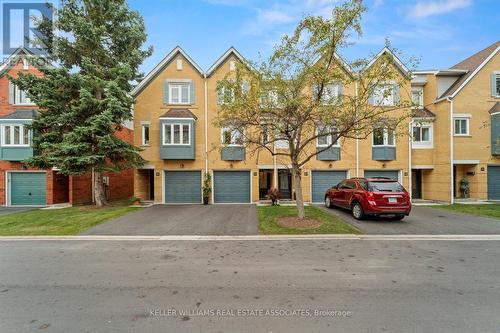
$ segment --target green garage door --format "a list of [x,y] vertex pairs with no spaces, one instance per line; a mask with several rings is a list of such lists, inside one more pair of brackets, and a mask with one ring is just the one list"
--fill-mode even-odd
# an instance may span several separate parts
[[46,205],[46,176],[45,172],[9,172],[10,184],[10,205]]
[[493,200],[500,200],[500,166],[488,166],[488,199]]
[[364,175],[365,178],[376,177],[385,177],[393,179],[398,181],[399,171],[376,170],[369,170],[371,171],[365,170]]
[[213,177],[214,203],[251,203],[250,192],[250,171],[213,171]]
[[202,203],[201,190],[201,171],[165,171],[165,203]]
[[346,171],[311,171],[311,184],[312,202],[318,203],[324,201],[325,194],[328,189],[336,185],[340,182],[345,179],[347,175]]

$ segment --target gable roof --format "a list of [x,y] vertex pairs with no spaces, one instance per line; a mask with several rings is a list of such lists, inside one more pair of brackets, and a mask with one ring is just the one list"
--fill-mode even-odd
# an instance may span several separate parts
[[4,74],[14,66],[18,63],[23,54],[29,56],[34,55],[32,52],[27,49],[23,47],[18,47],[0,66],[0,77]]
[[[335,52],[334,55],[335,60],[339,63],[344,70],[353,78],[356,77],[357,74],[345,60]],[[324,57],[320,55],[314,60],[313,65],[320,61],[320,60]]]
[[201,68],[180,46],[176,46],[173,50],[164,57],[160,63],[153,68],[137,86],[131,91],[131,95],[135,97],[136,96],[166,67],[176,55],[181,54],[203,77],[204,73]]
[[246,63],[248,63],[246,59],[233,47],[230,47],[222,56],[217,59],[215,63],[207,70],[206,75],[209,76],[230,56],[233,55],[238,58],[241,62]]
[[436,116],[436,115],[425,107],[422,108],[414,109],[413,109],[411,113],[411,116],[414,118],[435,118]]
[[455,70],[463,70],[468,71],[464,74],[441,95],[438,100],[441,100],[447,97],[453,98],[479,71],[490,59],[494,57],[496,53],[500,50],[500,41],[498,41],[484,49],[471,56],[451,67],[450,69]]
[[392,56],[392,57],[395,61],[395,63],[397,67],[403,74],[407,75],[411,72],[410,71],[404,63],[396,56],[392,50],[391,50],[386,46],[365,66],[366,67],[362,69],[362,71],[366,70],[372,66],[384,53],[387,53]]

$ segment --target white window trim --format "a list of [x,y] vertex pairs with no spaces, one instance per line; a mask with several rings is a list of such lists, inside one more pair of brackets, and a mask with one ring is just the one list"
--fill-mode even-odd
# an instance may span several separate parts
[[[169,101],[169,104],[174,105],[190,105],[191,97],[191,86],[190,81],[182,81],[178,80],[180,81],[170,81],[168,87],[169,93],[168,97]],[[187,85],[188,89],[188,91],[187,102],[182,102],[182,87],[183,85]],[[178,90],[179,101],[173,101],[173,91],[174,85]]]
[[424,104],[424,91],[423,87],[412,87],[411,91],[412,95],[412,104],[413,102],[413,94],[414,92],[418,92],[419,94],[419,98],[418,105],[415,105],[412,107],[417,108],[422,108]]
[[[233,143],[233,133],[238,131],[229,127],[223,127],[221,130],[221,144],[225,146],[234,147],[243,147],[244,145],[245,144],[241,144]],[[224,132],[226,131],[230,131],[231,133],[231,143],[229,144],[225,144],[224,141]],[[243,141],[244,137],[243,134],[241,134]]]
[[[27,103],[24,103],[20,102],[20,93],[22,90],[18,88],[18,86],[14,84],[14,105],[25,106],[31,106],[36,104],[31,101]],[[24,97],[30,99],[26,96],[26,92]]]
[[[419,149],[426,149],[433,148],[433,123],[431,122],[423,122],[421,123],[413,123],[412,130],[412,148]],[[413,129],[416,127],[423,128],[429,128],[429,140],[427,141],[414,141],[413,133]]]
[[387,127],[383,128],[383,135],[384,133],[383,139],[384,143],[381,145],[375,145],[374,142],[374,134],[372,131],[372,147],[395,147],[396,145],[396,137],[395,130],[392,130],[393,133],[394,131],[394,144],[390,145],[389,143],[388,145],[389,139],[389,131]]
[[[459,136],[466,137],[470,136],[470,115],[460,114],[455,114],[453,118],[453,132],[454,136],[461,137]],[[466,122],[466,130],[467,130],[465,134],[457,133],[456,132],[456,124],[455,126],[456,120],[465,120]]]
[[[337,143],[332,144],[332,139],[333,139],[332,135],[328,135],[327,138],[327,144],[320,144],[319,141],[319,137],[316,138],[316,146],[319,147],[327,147],[331,145],[331,147],[340,147],[340,144],[338,138],[336,142]],[[316,128],[316,135],[319,135],[319,129],[317,125]]]
[[[324,88],[323,97],[322,95],[321,105],[334,105],[336,100],[337,101],[338,101],[340,97],[340,83],[335,82],[332,82],[325,84]],[[327,92],[329,87],[333,87],[334,89],[334,96],[326,96],[328,95],[324,93]]]
[[[495,76],[495,92],[500,91],[498,88],[498,86],[496,84],[497,80],[496,79],[500,77],[500,71],[493,71],[493,73]],[[496,95],[494,95],[494,97],[499,98],[500,98],[500,93]]]
[[[1,145],[5,147],[30,147],[31,136],[31,132],[32,131],[28,130],[28,141],[27,143],[17,144],[12,143],[13,141],[14,143],[14,132],[13,127],[15,126],[19,126],[20,128],[20,141],[25,139],[24,138],[24,128],[26,124],[2,124],[1,127]],[[10,144],[6,144],[5,141],[5,127],[11,127],[10,138],[11,143]]]
[[[151,134],[150,123],[148,122],[144,122],[142,123],[141,124],[141,145],[144,146],[150,146],[150,140]],[[149,142],[147,143],[145,143],[145,127],[148,127],[149,129]]]
[[[164,123],[163,126],[163,132],[162,145],[167,146],[190,146],[191,144],[191,124],[189,123]],[[180,140],[182,140],[183,136],[183,127],[184,125],[188,125],[188,143],[174,143],[174,128],[172,128],[176,125],[180,126],[179,136],[180,134]],[[167,126],[171,127],[170,140],[172,142],[168,143],[166,141],[166,128]]]
[[388,82],[384,82],[378,83],[374,89],[373,93],[375,94],[376,89],[382,86],[391,86],[392,88],[391,87],[392,92],[388,96],[383,98],[382,102],[387,99],[390,99],[390,103],[388,104],[382,103],[378,103],[376,99],[376,95],[374,96],[373,97],[373,102],[375,106],[393,106],[395,105],[394,100],[394,85],[397,83],[394,81],[386,81]]

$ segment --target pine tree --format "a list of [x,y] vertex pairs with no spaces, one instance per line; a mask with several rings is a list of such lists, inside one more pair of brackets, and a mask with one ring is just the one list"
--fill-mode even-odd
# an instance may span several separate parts
[[62,0],[61,5],[57,11],[56,31],[52,31],[52,23],[45,20],[38,21],[42,45],[46,45],[50,61],[54,66],[40,67],[43,77],[38,77],[31,74],[20,74],[18,79],[13,80],[41,109],[37,118],[33,121],[32,128],[35,135],[33,140],[34,148],[37,154],[26,161],[27,165],[43,169],[57,167],[64,175],[79,175],[89,172],[95,173],[93,188],[96,206],[102,206],[107,203],[104,191],[103,172],[123,170],[141,166],[144,162],[135,146],[116,137],[115,132],[121,130],[123,122],[131,119],[131,111],[134,101],[128,94],[132,87],[132,82],[139,77],[138,67],[152,52],[152,48],[142,49],[147,37],[143,20],[139,13],[130,9],[125,0]]

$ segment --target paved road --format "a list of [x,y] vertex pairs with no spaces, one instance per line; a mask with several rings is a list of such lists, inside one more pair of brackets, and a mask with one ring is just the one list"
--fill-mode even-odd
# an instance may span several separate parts
[[347,222],[353,225],[366,234],[391,235],[430,235],[451,234],[466,235],[489,234],[500,234],[500,221],[495,219],[480,217],[434,208],[419,206],[414,206],[409,216],[400,221],[395,221],[384,218],[371,218],[360,221],[354,219],[349,211],[338,208],[327,209],[326,207],[320,206],[323,210],[340,217]]
[[32,207],[20,207],[4,206],[0,206],[0,216],[5,215],[7,215],[19,212],[31,210],[36,209]]
[[129,214],[109,222],[99,225],[84,232],[83,235],[254,235],[258,234],[256,211],[255,205],[244,205],[156,205],[152,207],[143,209],[135,213]]
[[[498,241],[419,241],[345,240],[175,241],[0,241],[0,332],[402,332],[498,332],[500,328],[500,247]],[[293,316],[237,316],[237,309],[274,309]],[[347,317],[312,316],[317,309],[350,311]],[[180,314],[180,309],[206,312],[226,310],[225,316]],[[311,310],[310,315],[302,317],[290,311],[300,309]],[[166,313],[175,310],[177,315]]]

